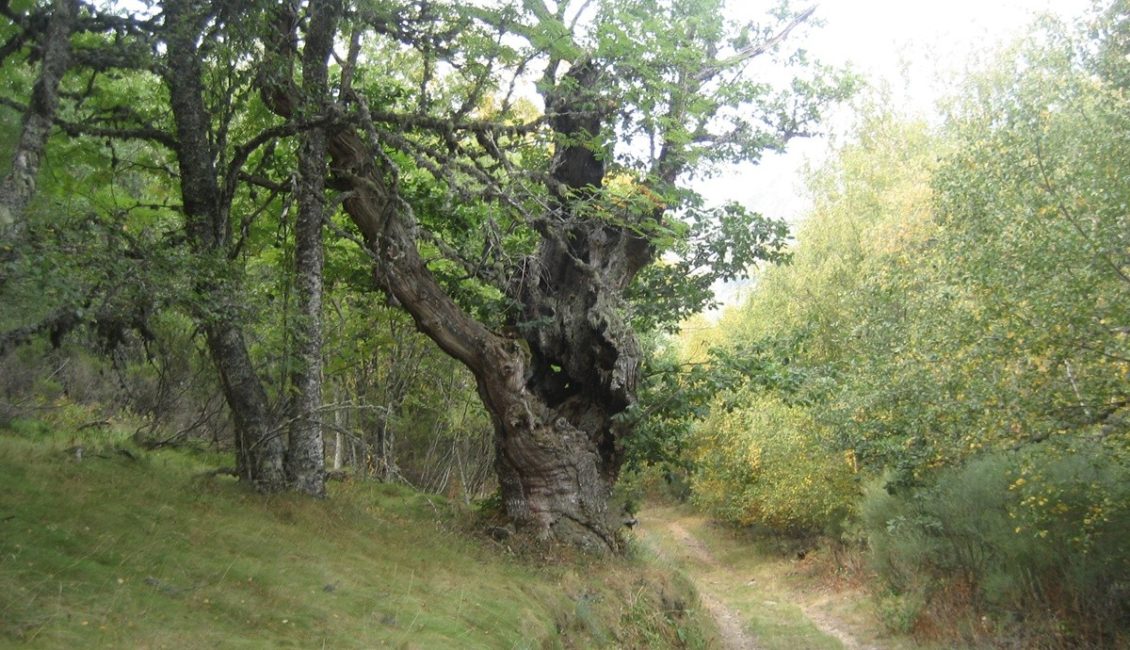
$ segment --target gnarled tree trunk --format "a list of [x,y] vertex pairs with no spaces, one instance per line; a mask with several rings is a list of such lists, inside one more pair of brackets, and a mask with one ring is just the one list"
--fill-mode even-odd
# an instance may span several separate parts
[[641,268],[653,260],[654,251],[646,239],[628,229],[575,213],[597,194],[605,176],[604,158],[594,146],[606,116],[598,108],[601,99],[590,94],[598,71],[586,62],[573,67],[547,100],[552,126],[559,139],[552,166],[554,212],[538,226],[542,239],[538,251],[526,261],[524,271],[510,288],[510,297],[522,306],[521,321],[512,324],[529,346],[529,359],[520,386],[483,386],[493,403],[512,402],[501,410],[494,409],[497,434],[497,469],[509,516],[532,523],[559,539],[588,547],[602,541],[608,548],[616,548],[615,532],[623,523],[623,512],[610,509],[609,498],[623,461],[622,439],[630,433],[616,418],[634,404],[642,353],[631,329],[623,319],[623,292]]
[[[419,329],[471,370],[477,380],[479,393],[493,419],[496,431],[496,466],[507,512],[516,524],[540,534],[599,552],[617,549],[616,532],[621,522],[620,513],[609,510],[609,496],[623,458],[615,416],[633,402],[640,357],[634,337],[617,313],[620,304],[614,293],[647,258],[647,247],[620,232],[599,225],[595,231],[573,233],[575,250],[566,250],[558,237],[548,237],[539,254],[527,262],[543,269],[515,290],[526,300],[528,318],[539,316],[551,323],[530,331],[524,342],[495,334],[461,310],[436,281],[418,252],[411,224],[400,211],[393,189],[377,165],[380,159],[353,130],[342,129],[330,139],[331,172],[353,186],[344,206],[377,259],[377,280],[412,315]],[[626,265],[620,258],[624,246],[636,249],[636,263]]]

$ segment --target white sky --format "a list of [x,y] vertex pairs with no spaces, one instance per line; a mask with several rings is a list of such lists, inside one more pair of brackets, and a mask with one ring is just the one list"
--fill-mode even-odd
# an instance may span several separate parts
[[[818,59],[832,65],[849,65],[869,80],[890,85],[896,101],[912,112],[928,114],[966,68],[976,64],[976,54],[1021,35],[1038,15],[1049,12],[1069,21],[1086,15],[1091,0],[855,0],[824,0],[818,3],[816,15],[825,25],[799,33],[804,47]],[[712,199],[738,201],[768,216],[784,217],[795,224],[809,207],[800,174],[806,162],[817,164],[827,156],[828,140],[824,138],[793,142],[786,154],[770,156],[757,167],[746,167],[704,183],[701,189]],[[762,16],[767,2],[731,0],[730,11],[736,18]],[[841,130],[851,121],[843,114],[835,122]],[[794,1],[794,6],[803,7],[806,3]]]

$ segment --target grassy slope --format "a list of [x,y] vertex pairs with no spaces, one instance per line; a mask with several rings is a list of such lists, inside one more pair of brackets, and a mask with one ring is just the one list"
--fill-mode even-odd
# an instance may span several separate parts
[[27,426],[20,432],[0,431],[0,646],[19,641],[30,647],[210,648],[215,647],[437,648],[636,647],[707,646],[712,641],[690,604],[696,600],[685,583],[639,561],[535,563],[509,557],[497,546],[461,532],[464,519],[441,499],[394,486],[368,483],[335,484],[329,501],[315,502],[292,496],[264,498],[250,493],[229,478],[200,475],[219,460],[172,451],[122,454],[113,435],[87,434],[85,458],[80,462],[67,449],[77,441]]

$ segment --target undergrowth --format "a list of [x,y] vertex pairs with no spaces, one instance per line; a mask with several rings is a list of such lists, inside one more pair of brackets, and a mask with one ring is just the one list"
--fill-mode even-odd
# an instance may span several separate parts
[[[872,486],[863,502],[862,516],[875,569],[886,592],[880,599],[885,621],[892,629],[974,645],[985,644],[1047,649],[1129,647],[1130,549],[1125,545],[1130,531],[1130,477],[1111,449],[1078,443],[1065,450],[1048,443],[1040,447],[1015,453],[985,455],[961,467],[940,471],[932,484],[918,489],[889,493],[879,482]],[[1095,498],[1095,493],[1116,495],[1109,499]]]

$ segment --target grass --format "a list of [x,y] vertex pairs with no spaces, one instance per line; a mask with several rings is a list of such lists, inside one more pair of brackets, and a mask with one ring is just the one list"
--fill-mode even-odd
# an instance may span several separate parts
[[[436,648],[708,647],[712,632],[698,614],[693,590],[668,572],[638,560],[537,561],[508,554],[500,546],[470,532],[469,516],[440,498],[393,485],[361,482],[333,484],[329,500],[318,502],[290,495],[267,497],[253,494],[229,477],[205,476],[204,472],[229,460],[212,455],[172,450],[141,452],[111,429],[92,429],[73,435],[26,422],[0,432],[0,645],[15,643],[34,648],[89,647],[176,648],[344,648],[367,647]],[[85,448],[81,462],[74,452],[75,445]]]

